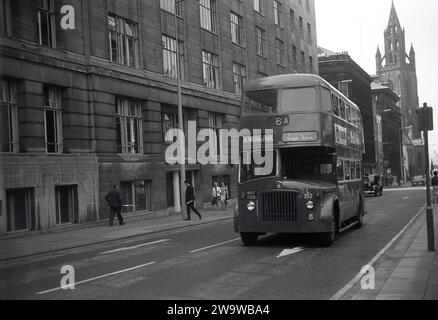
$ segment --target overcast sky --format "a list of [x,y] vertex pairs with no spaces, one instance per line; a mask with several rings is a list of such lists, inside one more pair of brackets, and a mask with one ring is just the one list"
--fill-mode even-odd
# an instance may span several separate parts
[[[318,45],[335,52],[348,51],[351,57],[365,70],[370,74],[376,74],[375,55],[378,44],[384,55],[384,30],[387,26],[391,7],[391,0],[316,0],[316,13]],[[434,156],[433,149],[438,153],[438,0],[394,0],[395,5],[401,25],[405,28],[406,44],[406,50],[409,51],[412,42],[416,53],[419,96],[421,106],[425,102],[434,107],[435,131],[430,134],[431,156],[438,157]]]

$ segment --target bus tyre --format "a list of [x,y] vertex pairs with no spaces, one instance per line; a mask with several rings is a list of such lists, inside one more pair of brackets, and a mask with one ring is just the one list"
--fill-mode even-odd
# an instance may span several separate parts
[[256,244],[258,237],[259,236],[255,233],[240,233],[241,239],[244,245],[250,246]]
[[328,247],[332,246],[335,240],[336,235],[337,231],[337,226],[336,228],[337,222],[336,224],[336,219],[333,219],[332,227],[332,231],[320,234],[319,242],[321,246]]

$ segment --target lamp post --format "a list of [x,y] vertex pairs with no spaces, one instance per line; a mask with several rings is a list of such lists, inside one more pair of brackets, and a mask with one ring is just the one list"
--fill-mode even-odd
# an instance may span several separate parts
[[185,198],[185,186],[184,181],[186,180],[185,163],[185,145],[184,128],[182,106],[182,99],[181,78],[180,69],[181,71],[180,58],[179,36],[178,25],[177,9],[179,3],[183,2],[183,0],[175,0],[174,15],[175,29],[176,51],[176,63],[177,89],[178,111],[178,136],[180,155],[179,164],[180,162],[180,190],[181,212],[182,218],[184,219],[186,215]]

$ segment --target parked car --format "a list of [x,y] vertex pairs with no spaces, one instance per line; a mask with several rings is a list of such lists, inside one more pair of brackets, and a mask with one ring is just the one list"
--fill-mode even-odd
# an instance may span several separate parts
[[420,185],[425,186],[426,184],[426,176],[424,175],[417,175],[419,176],[414,176],[412,180],[412,186],[416,186]]
[[377,174],[370,174],[372,175],[365,176],[363,180],[363,189],[365,194],[371,194],[375,196],[382,196],[383,194],[383,177]]

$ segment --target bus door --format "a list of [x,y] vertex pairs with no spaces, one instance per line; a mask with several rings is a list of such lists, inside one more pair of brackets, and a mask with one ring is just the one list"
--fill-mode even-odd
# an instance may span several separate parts
[[344,167],[345,163],[344,160],[338,159],[337,162],[337,174],[339,193],[340,218],[341,221],[345,220],[349,209],[348,184],[348,183],[345,178],[345,172]]

